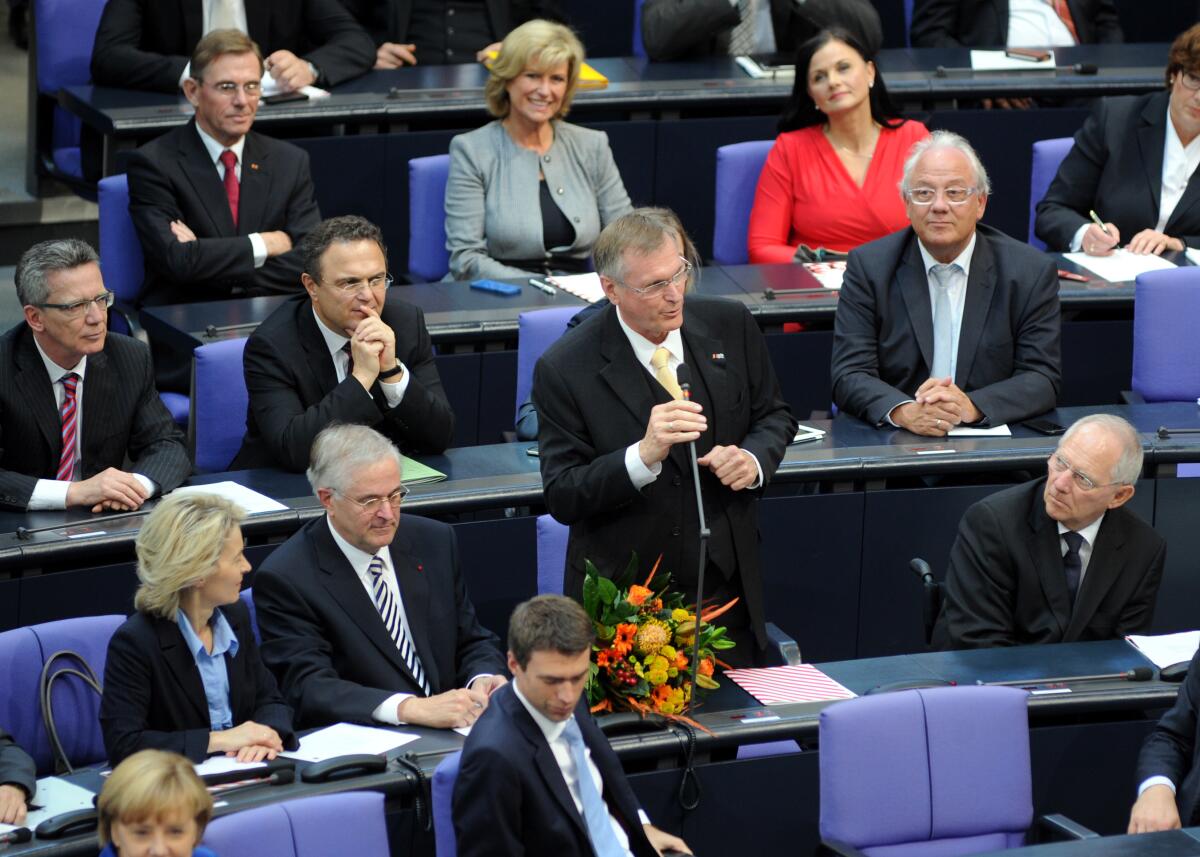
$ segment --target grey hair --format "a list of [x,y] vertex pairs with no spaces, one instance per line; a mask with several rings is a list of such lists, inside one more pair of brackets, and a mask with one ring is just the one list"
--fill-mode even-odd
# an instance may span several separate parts
[[593,261],[597,273],[616,282],[624,283],[626,251],[641,257],[657,251],[668,237],[678,237],[683,255],[694,267],[686,289],[690,290],[699,274],[702,261],[677,214],[666,207],[640,207],[618,218],[605,227],[593,248]]
[[355,215],[345,215],[326,219],[320,223],[300,241],[298,249],[304,272],[319,283],[321,274],[320,268],[322,256],[333,243],[355,243],[361,241],[373,241],[380,249],[386,262],[388,252],[379,227],[365,218]]
[[333,424],[320,432],[315,439],[311,449],[310,462],[306,475],[314,493],[324,487],[343,493],[347,490],[349,481],[359,469],[390,457],[394,460],[398,469],[402,471],[402,459],[400,451],[390,440],[370,427],[353,424]]
[[945,130],[935,130],[931,134],[913,145],[904,163],[900,191],[902,196],[906,196],[911,187],[911,178],[918,162],[923,155],[932,150],[953,149],[960,151],[968,160],[975,175],[974,187],[984,196],[990,195],[991,189],[989,177],[978,155],[968,141],[959,134]]
[[1109,478],[1111,482],[1130,485],[1135,484],[1141,473],[1143,466],[1143,449],[1140,437],[1136,429],[1127,421],[1121,417],[1109,414],[1093,414],[1081,418],[1071,425],[1059,441],[1059,448],[1085,426],[1094,425],[1107,431],[1120,442],[1122,449],[1120,457],[1113,467]]
[[21,256],[16,266],[14,277],[18,297],[23,306],[37,306],[48,302],[49,296],[48,275],[53,272],[72,269],[86,264],[99,262],[99,258],[94,248],[86,242],[78,239],[68,238],[43,241],[28,248]]

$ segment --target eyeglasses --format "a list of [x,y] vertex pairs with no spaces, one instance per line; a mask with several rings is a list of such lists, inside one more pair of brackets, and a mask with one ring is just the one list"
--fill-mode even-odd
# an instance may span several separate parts
[[44,303],[36,304],[39,308],[59,310],[66,318],[77,318],[84,315],[93,304],[104,310],[112,306],[115,300],[115,293],[107,290],[94,298],[81,300],[67,304],[55,303]]
[[1190,72],[1182,72],[1180,75],[1180,80],[1185,89],[1192,91],[1200,90],[1200,77],[1194,75]]
[[361,508],[364,513],[373,515],[378,512],[385,501],[394,510],[399,509],[402,501],[409,492],[409,488],[405,486],[401,487],[385,497],[375,496],[360,500],[338,491],[333,491]]
[[1057,473],[1070,471],[1077,486],[1084,491],[1090,491],[1100,488],[1127,483],[1115,482],[1097,484],[1087,475],[1073,468],[1061,453],[1055,453],[1050,460],[1051,468]]
[[[962,205],[979,189],[972,187],[949,187],[941,191],[943,197],[950,205]],[[931,205],[937,197],[938,190],[926,187],[919,187],[906,190],[906,196],[913,204],[923,206]]]
[[244,93],[247,98],[258,98],[261,94],[261,81],[250,81],[240,85],[232,81],[224,81],[214,84],[208,84],[221,95],[231,98],[235,96],[239,89]]
[[656,296],[665,290],[669,286],[678,285],[682,279],[685,286],[693,270],[693,266],[690,261],[680,256],[682,267],[674,274],[670,278],[652,283],[642,287],[634,287],[623,283],[621,284],[644,299]]
[[354,279],[335,282],[329,285],[344,296],[350,296],[359,292],[364,286],[371,291],[385,290],[391,287],[394,281],[392,274],[374,276],[369,279]]

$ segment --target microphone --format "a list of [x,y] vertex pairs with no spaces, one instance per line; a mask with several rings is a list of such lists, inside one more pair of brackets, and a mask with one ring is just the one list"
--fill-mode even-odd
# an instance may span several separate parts
[[[700,548],[699,553],[695,611],[696,621],[692,655],[693,676],[699,675],[699,643],[705,569],[707,561],[707,552],[708,540],[711,534],[706,521],[695,444],[692,440],[688,445],[695,492],[699,527]],[[676,369],[676,378],[685,401],[691,401],[690,370],[686,364],[680,363]],[[693,689],[691,700],[693,707],[698,701],[697,688],[693,677]]]
[[295,768],[288,767],[275,770],[268,777],[246,784],[216,791],[221,798],[264,786],[269,786],[287,785],[293,783],[295,779]]
[[18,844],[31,841],[33,835],[28,827],[19,827],[4,833],[0,834],[0,845]]
[[263,768],[243,769],[236,768],[216,773],[206,774],[201,777],[207,787],[217,786],[251,780],[259,781],[273,785],[291,782],[294,777],[294,761],[284,758],[279,758],[266,763]]
[[[1005,71],[1025,72],[1030,71],[1043,71],[1070,72],[1077,75],[1090,76],[1098,74],[1099,67],[1092,63],[1076,63],[1071,65],[1058,65],[1050,67],[1042,66],[1032,66],[1028,68],[1006,69]],[[970,67],[949,67],[938,65],[934,76],[945,77],[953,73],[965,73],[981,71]]]
[[990,686],[1023,686],[1047,684],[1073,683],[1099,681],[1116,681],[1123,680],[1140,682],[1151,680],[1154,676],[1154,670],[1147,666],[1140,666],[1120,673],[1071,676],[988,682],[977,681],[976,684]]

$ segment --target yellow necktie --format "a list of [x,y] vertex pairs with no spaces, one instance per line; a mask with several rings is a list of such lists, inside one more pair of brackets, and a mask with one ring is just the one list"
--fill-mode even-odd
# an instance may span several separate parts
[[683,398],[683,394],[673,374],[668,367],[670,352],[664,347],[658,347],[651,358],[651,365],[655,371],[655,377],[674,399],[679,400]]

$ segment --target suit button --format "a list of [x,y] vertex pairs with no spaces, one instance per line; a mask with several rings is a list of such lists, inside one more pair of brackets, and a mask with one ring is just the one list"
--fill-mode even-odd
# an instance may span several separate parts
[[672,485],[676,487],[680,486],[683,483],[680,477],[677,476],[672,478]]
[[555,190],[557,194],[561,195],[565,192],[563,187],[559,187]]
[[680,528],[678,527],[673,527],[671,533],[672,536],[679,536],[681,532]]
[[448,16],[452,16],[456,13],[455,12],[454,8],[450,8],[446,11]]
[[574,223],[579,223],[581,222],[581,218],[577,216],[573,218]]
[[552,159],[550,155],[548,154],[547,154],[543,156],[543,162],[546,163],[551,163]]

